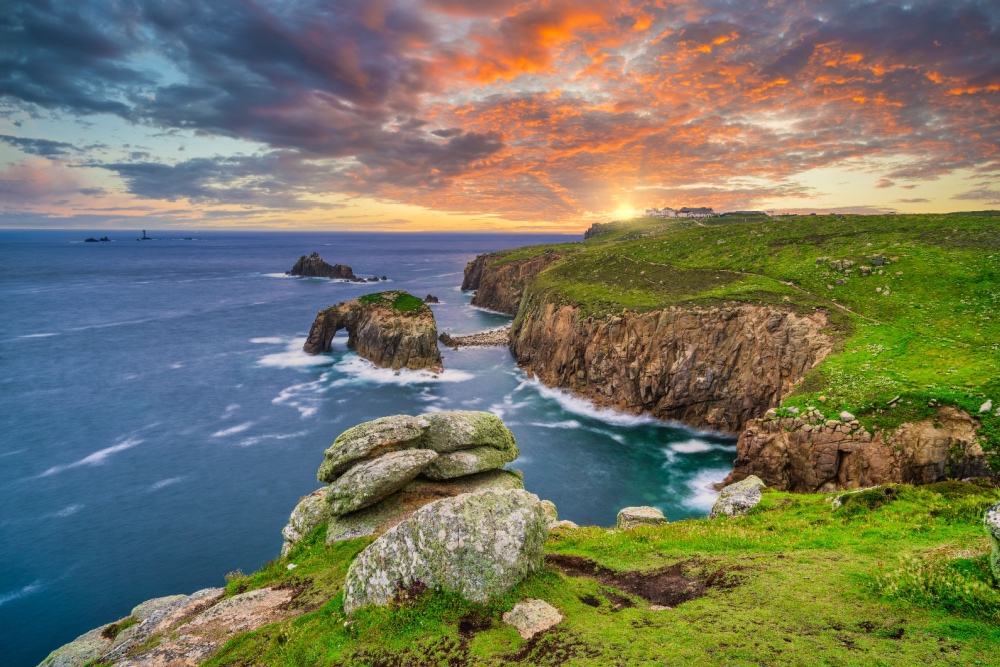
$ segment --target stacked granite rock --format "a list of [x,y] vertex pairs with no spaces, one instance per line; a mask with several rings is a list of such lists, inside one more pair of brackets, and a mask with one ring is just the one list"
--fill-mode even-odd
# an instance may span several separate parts
[[323,522],[328,522],[327,543],[384,532],[432,501],[477,491],[523,489],[520,473],[501,469],[519,455],[513,435],[494,414],[475,411],[433,412],[419,416],[395,415],[360,424],[342,433],[327,451],[317,476],[320,481],[330,484],[303,498],[293,512],[283,532],[285,540],[281,556],[287,556],[293,545]]

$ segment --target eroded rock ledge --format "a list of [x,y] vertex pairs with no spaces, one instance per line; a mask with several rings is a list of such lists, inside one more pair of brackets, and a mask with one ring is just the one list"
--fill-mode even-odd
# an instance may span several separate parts
[[891,432],[869,432],[856,421],[847,422],[837,419],[824,419],[816,410],[801,416],[779,416],[773,413],[747,424],[739,439],[734,470],[724,482],[728,484],[755,475],[775,489],[805,492],[823,492],[893,483],[928,484],[949,478],[992,477],[976,432],[978,423],[965,412],[946,406],[938,409],[936,419],[905,424]]
[[328,353],[335,333],[343,328],[349,332],[348,346],[361,356],[384,368],[441,371],[442,360],[437,341],[437,329],[432,310],[422,300],[403,291],[389,291],[360,297],[352,301],[329,307],[319,312],[311,328],[303,349],[310,354]]
[[511,315],[516,315],[526,286],[537,274],[563,256],[553,252],[547,252],[537,256],[525,259],[504,261],[504,252],[479,255],[466,266],[461,290],[477,290],[471,302],[472,305]]
[[511,350],[520,365],[548,385],[567,389],[592,399],[596,403],[632,413],[647,412],[660,419],[671,419],[728,432],[738,432],[748,420],[762,416],[767,409],[776,406],[793,385],[830,352],[834,341],[825,333],[826,313],[822,309],[805,316],[760,306],[745,305],[702,309],[675,308],[603,318],[585,317],[576,307],[545,302],[529,296],[511,330]]

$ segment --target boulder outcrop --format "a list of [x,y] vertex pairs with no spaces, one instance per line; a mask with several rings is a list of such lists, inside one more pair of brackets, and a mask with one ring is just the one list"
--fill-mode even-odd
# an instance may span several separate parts
[[303,498],[293,512],[283,532],[285,540],[281,555],[285,557],[296,543],[322,523],[328,523],[327,542],[333,542],[383,532],[408,517],[421,506],[440,499],[478,491],[524,489],[519,475],[500,469],[520,455],[513,435],[494,414],[474,411],[449,411],[416,416],[395,415],[360,424],[342,433],[326,451],[317,478],[330,485]]
[[470,304],[509,315],[517,314],[525,287],[538,273],[563,256],[553,252],[547,251],[542,254],[525,259],[505,260],[505,252],[479,255],[466,266],[461,290],[477,290]]
[[384,605],[390,603],[400,591],[418,585],[454,592],[471,601],[484,602],[507,591],[542,565],[544,543],[548,532],[544,510],[537,496],[521,490],[470,493],[429,503],[385,533],[361,552],[349,568],[345,585],[345,612],[350,613],[369,604]]
[[990,507],[986,512],[984,519],[985,526],[991,547],[990,563],[995,580],[1000,586],[1000,502]]
[[391,291],[366,295],[355,300],[326,308],[318,313],[303,348],[309,355],[329,352],[334,335],[342,328],[348,331],[348,346],[361,356],[384,368],[441,371],[442,359],[437,343],[437,329],[432,310],[419,299],[403,291]]
[[766,485],[756,476],[752,475],[742,480],[726,486],[720,491],[720,495],[710,511],[709,518],[713,519],[723,515],[730,517],[744,516],[754,507],[758,505],[762,498],[762,492]]
[[827,420],[817,411],[813,410],[802,416],[779,416],[773,413],[747,424],[738,441],[734,470],[725,480],[728,485],[754,475],[769,486],[781,490],[811,492],[858,488],[893,483],[927,484],[950,478],[992,476],[976,432],[978,423],[966,413],[949,406],[938,407],[936,418],[903,425],[894,431],[870,433],[856,421]]
[[635,506],[621,509],[617,516],[617,528],[623,530],[631,529],[640,526],[651,526],[664,525],[668,522],[662,511],[657,508],[646,506]]
[[309,256],[302,255],[287,275],[305,277],[319,277],[324,278],[357,281],[357,277],[349,266],[339,264],[331,265],[324,261],[315,251]]
[[564,388],[587,397],[596,403],[632,413],[648,412],[655,417],[737,433],[748,420],[762,416],[768,408],[778,406],[782,397],[832,349],[833,341],[824,331],[828,318],[822,309],[803,316],[773,308],[750,305],[696,309],[677,308],[596,318],[583,316],[577,307],[544,301],[543,297],[529,294],[512,326],[511,349],[519,364],[547,385]]

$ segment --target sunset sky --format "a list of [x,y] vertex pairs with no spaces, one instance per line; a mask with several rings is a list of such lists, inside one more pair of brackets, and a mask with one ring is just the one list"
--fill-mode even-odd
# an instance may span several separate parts
[[947,0],[895,2],[745,0],[547,1],[477,0],[4,0],[0,21],[0,227],[162,228],[250,228],[376,230],[574,231],[651,206],[712,206],[718,211],[749,208],[784,211],[931,212],[1000,208],[1000,1]]

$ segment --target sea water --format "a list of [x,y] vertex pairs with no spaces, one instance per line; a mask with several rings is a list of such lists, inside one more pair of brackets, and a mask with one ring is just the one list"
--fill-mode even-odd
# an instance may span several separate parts
[[[442,301],[433,307],[439,330],[459,335],[507,325],[511,318],[471,307],[471,294],[460,291],[464,265],[478,253],[531,244],[573,241],[580,237],[540,235],[149,232],[152,241],[135,241],[141,232],[2,231],[0,239],[0,650],[4,666],[33,666],[51,650],[90,629],[126,616],[134,605],[149,598],[223,585],[226,572],[254,570],[279,553],[282,529],[299,498],[319,487],[315,474],[327,446],[346,428],[384,415],[454,409],[488,410],[500,416],[515,434],[522,456],[511,465],[523,471],[526,489],[557,504],[560,517],[582,524],[613,525],[618,508],[631,505],[656,505],[672,520],[706,514],[716,496],[711,487],[731,469],[735,448],[731,439],[607,410],[527,378],[504,348],[442,349],[446,371],[438,375],[381,370],[349,351],[342,331],[328,355],[308,356],[300,349],[317,310],[376,290],[403,289],[421,297],[432,293]],[[298,257],[316,251],[329,262],[349,264],[359,276],[386,275],[390,281],[364,284],[284,276]],[[82,238],[106,234],[112,242],[84,243]]]

